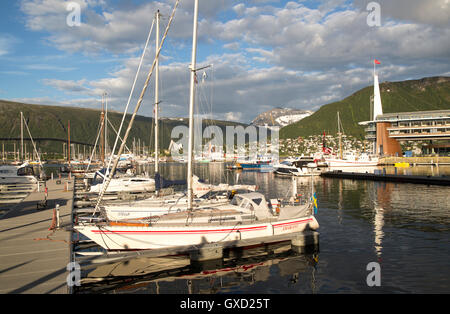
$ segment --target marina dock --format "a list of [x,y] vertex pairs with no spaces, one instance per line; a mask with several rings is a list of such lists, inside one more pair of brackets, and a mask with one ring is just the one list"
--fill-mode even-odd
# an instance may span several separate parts
[[400,183],[424,184],[429,185],[437,185],[450,186],[450,177],[442,175],[443,176],[429,176],[407,175],[392,174],[378,173],[367,173],[349,172],[345,172],[338,170],[325,172],[321,174],[322,177],[331,178],[349,179],[356,180],[363,180],[380,181]]
[[[7,294],[69,294],[74,292],[67,284],[67,279],[70,272],[67,268],[70,262],[76,262],[81,264],[81,269],[89,269],[113,263],[129,261],[133,259],[147,257],[158,257],[176,254],[187,254],[192,266],[212,260],[222,260],[228,256],[227,249],[261,245],[268,243],[289,241],[293,252],[301,253],[310,247],[318,247],[319,241],[319,232],[308,232],[249,240],[234,241],[229,243],[212,244],[137,252],[120,252],[90,255],[86,256],[77,254],[77,248],[95,244],[88,241],[83,241],[77,244],[71,242],[74,217],[88,213],[93,208],[74,208],[74,204],[78,201],[83,185],[79,179],[48,180],[45,184],[41,182],[39,189],[33,191],[20,203],[12,204],[10,208],[0,214],[0,241],[2,248],[0,255],[0,293]],[[45,190],[47,186],[47,197]]]
[[450,165],[450,157],[446,156],[429,156],[427,157],[386,157],[380,158],[379,163],[380,166],[385,166],[394,165],[397,163],[407,163],[413,166],[426,166],[428,165],[433,166],[446,165]]
[[[66,268],[70,260],[71,219],[73,203],[73,192],[74,180],[61,179],[63,180],[50,180],[45,183],[48,193],[46,206],[42,205],[45,198],[45,188],[42,183],[39,189],[32,192],[21,202],[13,205],[0,215],[0,241],[1,245],[0,262],[1,267],[0,274],[0,294],[19,294],[23,293],[30,294],[65,294],[69,292],[66,280],[68,273]],[[57,228],[54,212],[55,207],[59,207],[60,226]]]

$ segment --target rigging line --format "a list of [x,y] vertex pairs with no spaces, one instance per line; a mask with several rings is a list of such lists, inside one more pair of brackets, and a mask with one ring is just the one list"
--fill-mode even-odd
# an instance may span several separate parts
[[[140,96],[130,121],[124,137],[124,141],[121,145],[118,152],[117,156],[115,159],[111,172],[106,181],[98,198],[94,213],[96,212],[104,194],[112,178],[113,174],[117,167],[118,162],[124,148],[125,144],[124,144],[127,140],[136,115],[140,107],[154,69],[161,50],[166,38],[178,5],[180,0],[176,0],[178,1],[175,3],[173,11],[170,17],[168,25],[165,31],[158,50],[155,56],[150,72],[149,72]],[[122,123],[118,133],[120,134],[122,126]],[[125,119],[125,112],[123,117]],[[118,140],[116,137],[116,144]]]
[[90,166],[94,155],[98,140],[100,136],[101,132],[100,132],[103,125],[104,121],[102,120],[101,124],[99,124],[98,134],[93,148],[92,151],[88,164],[86,168],[85,173],[86,174],[89,169]]
[[[111,127],[115,133],[119,138],[119,139],[123,142],[122,136],[121,138],[119,133],[118,135],[118,133],[114,126],[110,120],[107,120],[108,123]],[[131,152],[127,145],[125,143],[125,147],[130,154]]]

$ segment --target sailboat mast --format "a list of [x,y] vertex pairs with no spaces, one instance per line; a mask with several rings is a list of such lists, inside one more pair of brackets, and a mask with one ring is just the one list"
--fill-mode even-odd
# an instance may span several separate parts
[[101,122],[101,132],[100,141],[101,139],[100,148],[100,155],[102,164],[104,167],[105,162],[104,161],[104,155],[105,157],[104,150],[104,130],[105,126],[104,121],[105,123],[104,110],[104,93],[102,96],[102,103]]
[[70,119],[68,122],[68,163],[70,167],[70,159],[71,161],[70,157],[71,159],[70,154],[70,144],[71,146],[70,141]]
[[104,127],[105,133],[104,131],[105,141],[104,139],[105,147],[105,155],[107,155],[108,143],[107,129],[108,125],[108,119],[107,115],[108,109],[108,103],[107,94],[108,93],[104,92],[105,100],[105,120]]
[[338,122],[338,128],[339,144],[339,158],[341,159],[343,158],[342,149],[342,134],[340,128],[340,123],[341,125],[340,120],[339,111],[337,112]]
[[188,190],[188,210],[192,210],[193,196],[193,160],[194,128],[194,113],[195,91],[196,60],[197,40],[198,18],[198,0],[195,0],[194,9],[193,37],[192,56],[190,68],[191,73],[190,78],[190,94],[189,117],[189,135],[188,158],[187,176]]
[[[158,123],[159,115],[159,55],[156,55],[155,72],[155,174],[159,172],[159,131],[158,133],[159,127]],[[159,9],[156,13],[156,35],[155,42],[156,48],[155,53],[157,54],[160,45],[159,41],[160,31],[160,14]]]
[[23,163],[24,159],[24,153],[23,136],[23,112],[21,112],[21,160]]

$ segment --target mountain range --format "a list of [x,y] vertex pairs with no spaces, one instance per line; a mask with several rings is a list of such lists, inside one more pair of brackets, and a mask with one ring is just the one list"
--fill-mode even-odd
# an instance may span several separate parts
[[[62,147],[68,136],[68,122],[70,122],[71,143],[77,143],[94,144],[99,130],[100,110],[72,107],[36,105],[0,100],[0,139],[5,145],[6,151],[12,151],[13,141],[17,143],[20,138],[20,111],[23,113],[33,138],[41,138],[38,145],[42,151],[62,153]],[[324,105],[315,112],[303,110],[284,108],[275,108],[259,115],[252,121],[253,126],[276,125],[281,126],[280,139],[303,137],[325,133],[330,134],[337,134],[337,112],[339,112],[344,133],[361,139],[365,136],[364,128],[357,123],[370,119],[370,100],[373,93],[373,86],[369,86],[356,92],[343,100]],[[430,77],[421,79],[396,82],[384,82],[380,84],[383,113],[420,111],[450,109],[450,77]],[[145,145],[150,151],[154,144],[154,122],[153,118],[137,115],[127,143],[131,149],[134,140],[139,141],[141,147]],[[172,129],[179,125],[188,126],[188,118],[165,118],[160,121],[160,146],[164,149],[168,148],[171,138]],[[225,135],[226,126],[241,126],[245,128],[249,124],[215,120],[203,120],[203,128],[209,125],[216,125],[220,127]],[[108,118],[117,130],[122,118],[122,113],[110,112]],[[108,131],[108,142],[113,143],[115,136],[112,131]],[[126,118],[125,128],[130,120],[129,114]],[[28,138],[28,132],[25,128],[24,137]]]
[[[13,151],[15,141],[17,150],[20,144],[21,130],[20,113],[22,112],[33,139],[40,139],[38,145],[41,151],[48,152],[62,153],[63,146],[68,138],[69,121],[70,123],[70,139],[72,144],[88,144],[93,146],[96,141],[100,128],[101,110],[72,107],[27,104],[15,102],[0,100],[0,141],[4,142],[6,151]],[[147,147],[150,151],[154,146],[154,118],[137,115],[127,141],[128,148],[132,149],[134,140],[134,146]],[[177,126],[188,126],[188,118],[161,118],[159,124],[159,141],[161,149],[167,149],[170,145],[172,129]],[[107,134],[108,142],[112,146],[116,137],[111,125],[118,131],[124,113],[114,112],[108,112],[108,119],[110,123]],[[226,126],[247,126],[247,124],[217,120],[203,119],[203,129],[210,125],[219,126],[224,135]],[[28,146],[28,152],[32,147],[29,141],[29,134],[24,124],[24,138]],[[127,114],[121,134],[123,136],[132,115]]]
[[[337,124],[337,112],[340,112],[340,118],[345,134],[354,136],[361,139],[365,137],[364,127],[359,125],[358,122],[367,121],[371,119],[371,106],[370,101],[373,94],[373,86],[369,86],[356,92],[343,100],[324,105],[311,115],[295,123],[288,125],[280,130],[280,138],[294,138],[320,134],[324,132],[328,134],[336,134],[338,129]],[[411,80],[395,82],[384,82],[380,84],[380,90],[383,113],[408,112],[450,109],[450,77],[444,77],[430,77],[417,80]]]

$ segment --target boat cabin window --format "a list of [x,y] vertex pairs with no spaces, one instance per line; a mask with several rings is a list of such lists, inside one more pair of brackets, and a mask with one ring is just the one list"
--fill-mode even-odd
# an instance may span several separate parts
[[256,198],[251,200],[258,205],[260,205],[262,201],[262,198]]
[[262,199],[260,198],[249,200],[236,195],[231,202],[232,205],[238,206],[243,208],[246,209],[254,210],[254,207],[252,202],[254,202],[259,205],[262,201]]
[[33,168],[29,167],[22,167],[17,170],[17,175],[20,176],[34,175],[34,173]]
[[231,204],[236,206],[240,206],[245,207],[243,206],[245,202],[246,201],[248,200],[244,199],[238,195],[235,195],[235,196],[232,201]]
[[254,210],[253,204],[251,203],[252,202],[246,199],[243,199],[243,202],[241,203],[241,207],[246,209],[253,210]]

